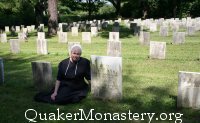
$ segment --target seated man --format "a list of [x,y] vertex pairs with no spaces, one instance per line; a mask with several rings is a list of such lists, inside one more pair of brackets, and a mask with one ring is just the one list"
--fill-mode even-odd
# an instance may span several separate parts
[[65,59],[59,63],[58,70],[57,79],[55,84],[55,88],[49,93],[42,93],[42,92],[37,94],[34,99],[37,101],[42,102],[52,103],[59,104],[73,103],[78,102],[82,99],[85,98],[89,90],[89,86],[85,81],[85,79],[87,79],[90,85],[91,76],[90,71],[90,62],[88,59],[81,57],[82,50],[80,45],[73,45],[71,48],[71,53],[69,58]]

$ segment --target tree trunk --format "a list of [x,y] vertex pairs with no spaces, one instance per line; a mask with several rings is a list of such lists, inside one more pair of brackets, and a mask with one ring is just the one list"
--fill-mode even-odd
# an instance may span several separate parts
[[48,12],[49,16],[48,25],[48,35],[56,35],[57,33],[58,18],[57,5],[57,0],[48,0]]

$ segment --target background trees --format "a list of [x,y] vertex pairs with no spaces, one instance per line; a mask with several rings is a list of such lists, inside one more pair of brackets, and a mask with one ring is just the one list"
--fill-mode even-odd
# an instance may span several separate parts
[[118,17],[129,18],[161,18],[159,17],[166,18],[180,18],[189,16],[196,17],[200,16],[200,0],[0,0],[0,28],[2,28],[6,25],[10,26],[13,25],[27,25],[34,24],[37,26],[42,23],[49,26],[49,34],[55,34],[56,28],[58,22],[70,22],[82,20],[99,19],[114,19]]

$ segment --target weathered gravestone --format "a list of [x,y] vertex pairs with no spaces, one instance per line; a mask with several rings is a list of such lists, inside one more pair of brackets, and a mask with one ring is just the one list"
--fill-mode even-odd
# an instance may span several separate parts
[[67,43],[68,39],[67,41],[67,32],[58,32],[58,39],[60,43]]
[[19,39],[11,39],[9,40],[10,44],[10,48],[12,53],[16,54],[20,52],[20,46]]
[[71,47],[76,44],[79,45],[80,45],[80,42],[68,42],[68,52],[70,57],[71,52],[69,51],[71,51]]
[[91,92],[93,97],[98,99],[109,100],[118,100],[122,99],[122,58],[120,57],[101,56],[99,56],[91,55]]
[[91,27],[91,35],[92,37],[96,37],[98,34],[98,28],[96,27]]
[[148,32],[140,31],[139,40],[140,44],[143,45],[149,45],[150,43],[150,32]]
[[195,72],[191,72],[179,71],[179,76],[178,89],[177,106],[180,107],[192,108],[196,109],[200,109],[200,73]]
[[160,29],[160,33],[159,31],[160,36],[168,36],[168,26],[161,26]]
[[38,32],[37,45],[37,54],[41,54],[45,55],[48,54],[47,44],[47,40],[45,38],[45,33],[43,32]]
[[78,27],[73,27],[71,28],[72,32],[72,36],[78,36]]
[[0,58],[0,84],[3,84],[4,82],[4,67],[3,60],[4,59]]
[[0,33],[0,40],[2,43],[6,43],[7,41],[7,37],[6,33],[2,33],[1,35]]
[[107,55],[110,56],[117,57],[121,57],[121,42],[119,41],[108,41],[107,44]]
[[31,25],[32,31],[36,30],[35,29],[35,25]]
[[173,44],[183,44],[185,41],[185,32],[174,32],[173,35]]
[[82,42],[85,43],[91,43],[91,33],[89,32],[82,32]]
[[51,64],[48,62],[33,61],[32,63],[31,61],[32,69],[33,79],[35,87],[40,91],[42,91],[46,90],[51,89],[51,88],[53,84],[52,69]]
[[150,58],[155,59],[165,59],[166,49],[166,42],[160,42],[150,41]]
[[109,41],[119,41],[119,32],[109,32]]

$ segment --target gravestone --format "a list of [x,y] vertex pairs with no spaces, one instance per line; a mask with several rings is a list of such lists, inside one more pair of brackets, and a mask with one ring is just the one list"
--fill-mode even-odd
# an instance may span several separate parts
[[53,84],[52,69],[50,62],[32,61],[34,62],[31,62],[32,69],[33,79],[34,84],[36,88],[40,91],[42,91],[46,90],[51,89]]
[[21,32],[19,33],[18,34],[18,38],[20,42],[24,42],[27,38],[25,33]]
[[91,33],[89,32],[82,32],[82,42],[85,43],[91,43]]
[[35,29],[35,25],[31,25],[32,31],[36,30]]
[[91,35],[92,37],[96,37],[98,34],[98,28],[96,27],[91,27]]
[[109,41],[119,41],[119,32],[109,32]]
[[3,60],[4,59],[0,58],[0,85],[4,83],[4,67]]
[[67,41],[67,32],[59,32],[58,35],[58,39],[60,43],[67,43],[68,39]]
[[179,74],[178,89],[177,106],[179,107],[183,107],[196,109],[200,109],[200,73],[196,72],[189,72],[183,71],[179,71]]
[[37,54],[47,55],[48,53],[47,44],[47,40],[46,39],[42,39],[38,38],[37,41]]
[[2,43],[6,43],[7,41],[7,34],[6,33],[2,33],[1,35],[0,33],[0,40]]
[[155,59],[165,59],[166,49],[166,42],[160,42],[150,41],[150,58]]
[[183,44],[185,41],[185,32],[174,32],[173,35],[173,44]]
[[115,101],[122,99],[122,58],[120,57],[101,56],[99,56],[91,55],[91,93],[94,98],[105,100],[117,100]]
[[190,37],[191,36],[195,35],[195,26],[188,26],[187,29],[187,33]]
[[45,39],[45,32],[37,32],[37,38],[40,39]]
[[155,23],[151,23],[150,26],[150,32],[156,32],[157,30],[157,24]]
[[70,57],[71,52],[69,51],[71,51],[71,47],[76,44],[80,45],[80,42],[68,42],[68,52]]
[[160,36],[168,36],[168,26],[161,26],[160,29],[160,34],[159,32]]
[[31,26],[27,26],[27,34],[29,31],[29,33],[33,31]]
[[149,45],[150,43],[150,32],[148,32],[140,31],[139,40],[140,44],[145,45]]
[[72,30],[72,36],[78,36],[78,27],[73,27],[71,28]]
[[5,26],[5,32],[9,32],[9,26]]
[[16,26],[16,32],[20,32],[20,26]]
[[137,29],[137,23],[130,23],[130,30],[134,33],[132,34],[136,35]]
[[121,57],[121,42],[119,41],[108,41],[107,44],[107,56],[120,57]]
[[12,53],[16,54],[20,52],[20,46],[19,39],[11,39],[9,40],[10,44],[10,48]]

